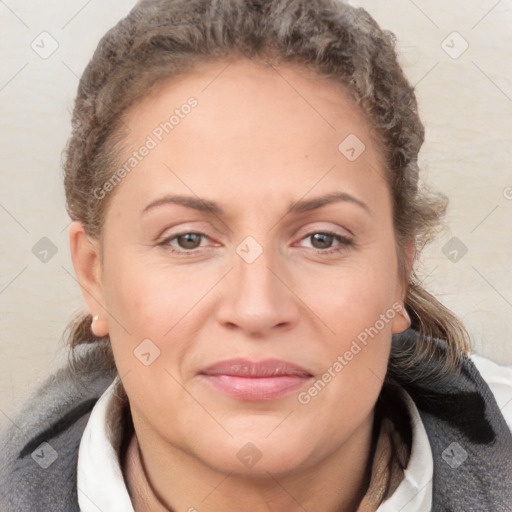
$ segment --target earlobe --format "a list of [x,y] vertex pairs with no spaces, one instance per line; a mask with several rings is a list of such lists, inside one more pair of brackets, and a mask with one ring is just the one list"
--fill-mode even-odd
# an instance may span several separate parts
[[105,317],[100,317],[100,315],[95,315],[92,319],[91,326],[91,330],[93,334],[97,337],[105,337],[108,333],[108,326],[107,321]]
[[105,313],[105,308],[102,281],[101,263],[100,259],[98,243],[90,239],[85,230],[82,222],[78,221],[73,221],[70,226],[69,231],[69,238],[71,257],[75,272],[90,313],[96,320],[92,322],[91,329],[96,336],[101,337],[108,335],[108,325]]
[[399,307],[395,308],[396,314],[392,322],[391,330],[393,334],[397,334],[403,332],[408,329],[411,325],[411,319],[404,305],[401,303]]

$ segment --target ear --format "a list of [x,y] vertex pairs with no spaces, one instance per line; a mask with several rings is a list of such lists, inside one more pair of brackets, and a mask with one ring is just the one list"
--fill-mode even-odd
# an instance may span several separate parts
[[84,297],[91,315],[98,318],[93,321],[92,330],[96,336],[101,337],[108,335],[108,327],[102,283],[102,271],[98,242],[91,240],[85,231],[82,221],[73,221],[70,226],[69,231],[69,239],[71,256],[74,269]]
[[409,285],[409,280],[412,273],[413,266],[416,255],[416,247],[413,239],[403,248],[403,261],[401,274],[398,276],[397,286],[393,308],[396,312],[391,328],[393,334],[401,333],[409,328],[411,324],[411,319],[405,307],[405,302]]

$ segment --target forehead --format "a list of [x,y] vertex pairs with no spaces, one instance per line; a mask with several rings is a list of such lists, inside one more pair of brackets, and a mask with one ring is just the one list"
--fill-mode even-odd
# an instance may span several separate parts
[[302,68],[290,65],[272,66],[244,59],[231,62],[212,62],[200,65],[195,71],[161,83],[126,113],[123,120],[129,131],[122,154],[124,165],[131,159],[131,165],[126,166],[128,175],[119,188],[137,189],[138,195],[148,196],[168,186],[180,193],[194,193],[205,198],[220,191],[225,194],[236,189],[237,199],[246,201],[261,194],[270,200],[270,195],[302,196],[314,187],[322,193],[341,183],[355,194],[384,186],[381,156],[371,134],[371,126],[344,86]]
[[140,100],[124,114],[128,124],[136,120],[135,124],[139,125],[155,113],[155,107],[163,109],[161,115],[172,113],[172,109],[177,108],[191,96],[197,97],[204,113],[218,105],[226,114],[225,121],[230,111],[240,112],[240,106],[249,111],[250,107],[254,106],[250,114],[254,120],[256,111],[268,115],[270,110],[283,115],[288,111],[291,119],[301,116],[310,117],[310,124],[315,125],[322,121],[326,128],[336,131],[343,127],[349,119],[364,125],[365,129],[371,130],[371,125],[353,98],[347,86],[303,66],[290,63],[273,64],[269,62],[239,58],[228,61],[220,59],[195,64],[192,71],[187,71],[171,78],[159,80]]

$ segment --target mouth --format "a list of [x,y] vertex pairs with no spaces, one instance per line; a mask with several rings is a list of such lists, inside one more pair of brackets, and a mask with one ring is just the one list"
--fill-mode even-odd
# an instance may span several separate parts
[[281,360],[271,359],[255,362],[244,359],[231,359],[214,364],[201,371],[200,375],[206,383],[216,390],[236,399],[252,401],[263,401],[277,399],[297,390],[313,378],[312,374],[300,366]]

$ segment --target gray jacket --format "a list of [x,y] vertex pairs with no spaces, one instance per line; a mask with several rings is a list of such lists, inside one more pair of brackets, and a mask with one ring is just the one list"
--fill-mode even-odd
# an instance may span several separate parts
[[[417,406],[431,445],[434,469],[433,486],[433,512],[512,512],[512,436],[491,391],[470,359],[465,357],[460,373],[433,382],[425,377],[421,368],[412,368],[406,376],[394,376],[394,380],[408,392]],[[109,368],[100,342],[80,349],[74,371],[68,365],[51,377],[25,404],[21,412],[1,438],[0,481],[0,512],[79,512],[76,489],[78,449],[82,434],[94,404],[115,377],[115,373]],[[403,353],[412,346],[417,333],[411,329],[393,337],[393,352]],[[436,340],[440,349],[432,365],[442,363],[443,340]]]

